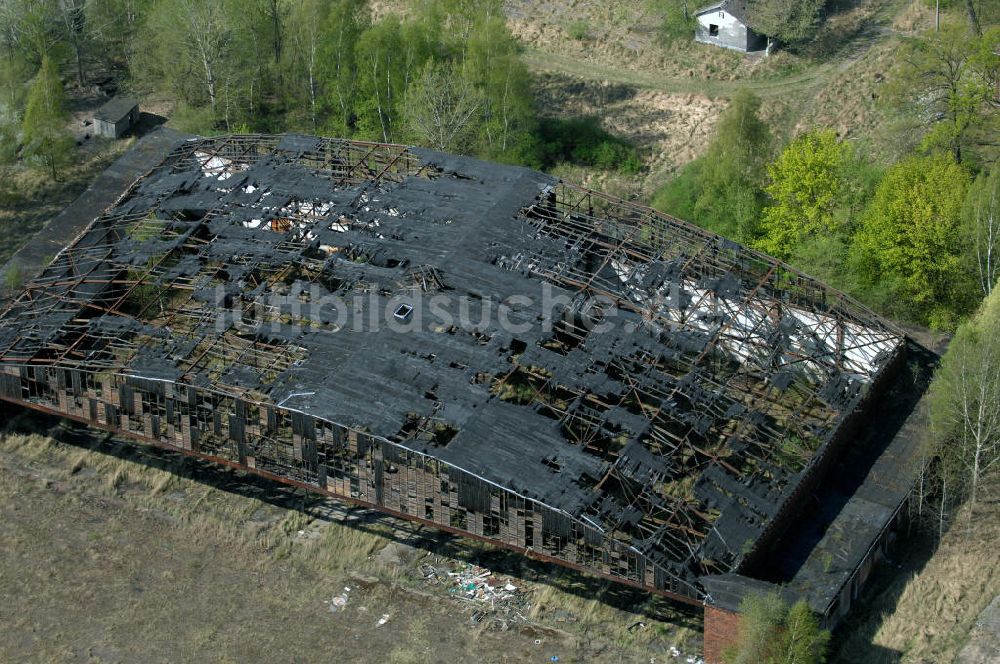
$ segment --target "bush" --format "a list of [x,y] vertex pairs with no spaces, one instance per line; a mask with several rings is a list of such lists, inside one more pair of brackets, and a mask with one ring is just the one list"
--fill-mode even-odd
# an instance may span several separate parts
[[16,291],[24,284],[24,273],[19,264],[12,263],[4,270],[3,277],[3,286],[9,291]]
[[181,102],[170,118],[170,125],[182,132],[206,135],[218,133],[211,107],[193,107]]
[[751,242],[756,237],[760,214],[764,201],[763,174],[771,152],[772,139],[769,127],[759,118],[760,100],[746,91],[741,91],[734,97],[716,125],[716,130],[705,156],[686,167],[675,180],[661,188],[654,197],[654,206],[668,213],[683,217],[711,231],[743,243]]
[[804,600],[800,600],[790,607],[776,592],[763,595],[746,595],[740,605],[741,621],[738,642],[724,653],[723,657],[726,664],[819,664],[825,661],[830,632],[821,629],[817,618]]
[[581,41],[588,39],[590,31],[590,25],[585,21],[575,21],[569,25],[568,32],[570,36],[574,39]]
[[693,40],[696,27],[696,21],[694,17],[695,4],[689,4],[686,19],[684,8],[685,0],[671,0],[665,4],[664,10],[665,14],[661,29],[661,34],[664,41],[668,43],[678,40]]
[[685,165],[676,176],[658,189],[653,196],[651,206],[656,209],[677,217],[694,222],[696,205],[701,191],[701,181],[704,159],[700,158]]

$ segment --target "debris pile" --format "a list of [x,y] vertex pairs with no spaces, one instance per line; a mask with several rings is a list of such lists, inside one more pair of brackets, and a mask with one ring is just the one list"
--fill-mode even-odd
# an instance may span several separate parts
[[457,568],[449,569],[434,566],[428,563],[422,563],[419,569],[421,576],[428,585],[443,585],[448,587],[447,592],[466,607],[470,614],[470,621],[503,631],[528,621],[530,591],[519,588],[511,579],[494,575],[491,570],[468,563],[460,563]]
[[348,602],[351,589],[350,587],[344,587],[343,592],[337,595],[333,596],[329,602],[324,601],[324,603],[328,603],[330,612],[335,613],[344,609]]

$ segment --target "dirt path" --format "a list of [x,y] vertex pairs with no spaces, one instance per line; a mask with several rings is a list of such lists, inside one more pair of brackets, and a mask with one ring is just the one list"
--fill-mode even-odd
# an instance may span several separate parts
[[[654,69],[641,69],[622,62],[601,62],[589,57],[584,58],[534,46],[527,47],[523,57],[531,69],[537,72],[561,74],[583,79],[622,84],[672,93],[695,93],[713,97],[728,97],[742,89],[750,89],[763,98],[784,97],[794,93],[804,93],[821,87],[848,70],[867,55],[879,42],[896,34],[890,24],[906,4],[906,0],[896,0],[880,7],[864,29],[854,36],[834,55],[821,64],[808,64],[804,71],[764,78],[741,78],[734,80],[673,76]],[[763,58],[762,53],[742,56],[751,62]]]
[[[665,47],[655,40],[655,20],[638,8],[609,12],[620,17],[612,29],[605,29],[603,11],[592,3],[549,0],[530,11],[515,0],[507,0],[508,22],[525,47],[523,58],[537,77],[538,102],[542,114],[560,117],[595,115],[606,129],[635,143],[645,154],[648,168],[639,178],[564,165],[554,174],[629,199],[649,201],[656,190],[680,168],[705,152],[717,120],[731,96],[741,89],[750,89],[764,101],[762,113],[780,140],[812,126],[832,127],[843,139],[865,139],[880,135],[886,126],[886,107],[879,103],[881,86],[891,68],[900,33],[894,27],[901,12],[908,11],[910,0],[892,0],[879,4],[864,21],[853,20],[861,28],[829,57],[818,64],[780,52],[768,60],[761,54],[743,56],[690,43]],[[590,25],[600,25],[587,40],[572,39],[565,28],[571,16],[599,16]]]

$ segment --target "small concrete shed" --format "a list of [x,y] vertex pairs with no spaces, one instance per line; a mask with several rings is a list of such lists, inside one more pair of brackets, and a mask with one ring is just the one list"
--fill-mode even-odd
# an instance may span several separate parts
[[744,52],[764,50],[767,46],[767,38],[753,30],[750,26],[746,0],[721,0],[696,12],[696,41]]
[[139,105],[137,100],[129,98],[117,97],[112,99],[94,113],[94,130],[96,135],[115,139],[119,138],[129,131],[139,120]]

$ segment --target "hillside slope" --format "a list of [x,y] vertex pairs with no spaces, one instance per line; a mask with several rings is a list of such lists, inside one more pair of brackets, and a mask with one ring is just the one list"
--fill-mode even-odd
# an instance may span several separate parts
[[[764,113],[781,137],[815,125],[832,126],[843,138],[883,141],[890,119],[880,103],[880,91],[900,39],[915,29],[929,27],[930,15],[914,0],[859,0],[847,3],[829,18],[813,43],[800,55],[780,51],[768,58],[761,54],[744,55],[678,38],[668,43],[662,37],[665,16],[662,3],[619,0],[506,0],[504,7],[511,30],[525,46],[524,58],[540,79],[539,110],[544,115],[566,117],[584,114],[597,116],[607,130],[636,142],[647,156],[648,172],[638,178],[571,168],[557,174],[628,197],[646,200],[669,175],[704,151],[719,113],[725,108],[727,98],[746,87],[765,100]],[[376,3],[378,13],[393,11],[405,13],[413,0],[383,0]]]

